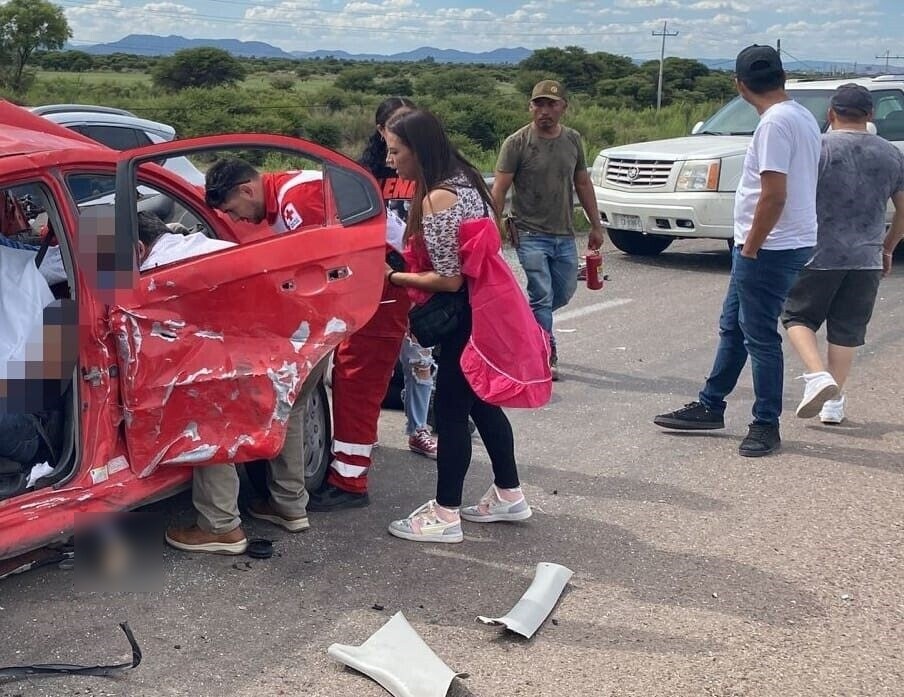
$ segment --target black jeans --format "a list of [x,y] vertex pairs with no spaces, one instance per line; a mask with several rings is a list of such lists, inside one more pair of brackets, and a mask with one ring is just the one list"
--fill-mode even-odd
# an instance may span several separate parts
[[460,507],[464,480],[471,461],[472,449],[467,417],[472,418],[483,441],[491,460],[495,484],[500,488],[514,488],[520,486],[514,454],[514,441],[511,425],[501,408],[487,403],[478,398],[464,377],[460,365],[461,354],[470,336],[470,315],[463,325],[440,345],[434,402],[437,438],[437,460],[438,476],[436,500],[439,505],[452,508]]

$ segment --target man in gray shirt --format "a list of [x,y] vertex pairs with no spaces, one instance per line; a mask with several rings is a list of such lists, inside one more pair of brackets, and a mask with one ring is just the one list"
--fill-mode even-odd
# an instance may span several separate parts
[[[892,263],[892,253],[904,234],[904,154],[889,142],[868,132],[867,125],[873,114],[872,96],[867,88],[852,83],[840,86],[832,97],[828,116],[831,130],[823,136],[817,192],[818,241],[813,258],[802,271],[788,297],[782,317],[789,339],[806,367],[804,396],[797,409],[797,416],[805,419],[818,415],[823,423],[840,423],[844,417],[844,397],[842,390],[851,368],[856,348],[864,343],[867,324],[871,317],[881,277],[889,273]],[[827,369],[818,351],[815,333],[825,321],[827,325]],[[894,202],[895,216],[888,232],[885,225],[886,208],[889,198]]]

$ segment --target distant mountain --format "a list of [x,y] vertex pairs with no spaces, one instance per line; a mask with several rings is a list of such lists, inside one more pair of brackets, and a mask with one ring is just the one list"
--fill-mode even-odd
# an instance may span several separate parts
[[264,57],[293,59],[293,55],[264,42],[247,42],[234,39],[191,39],[174,35],[164,37],[155,35],[131,34],[115,42],[86,46],[70,47],[97,55],[108,55],[114,53],[123,53],[146,56],[170,55],[179,50],[209,46],[222,49],[236,56],[245,57]]
[[532,51],[525,48],[502,48],[480,54],[455,50],[424,47],[406,52],[389,55],[375,54],[354,54],[340,50],[333,51],[325,50],[287,52],[264,42],[249,42],[232,39],[190,39],[175,35],[165,36],[131,34],[115,42],[84,46],[67,46],[67,48],[76,49],[97,55],[108,55],[114,53],[124,53],[147,56],[170,55],[180,50],[208,46],[219,48],[239,57],[254,57],[291,59],[326,58],[367,61],[418,61],[431,58],[437,62],[448,63],[517,63],[531,55]]
[[[903,69],[890,66],[887,71],[884,65],[835,61],[811,60],[812,61],[784,60],[783,64],[788,73],[816,73],[821,75],[846,74],[851,74],[855,72],[859,75],[877,75],[889,73],[901,73]],[[710,68],[716,70],[733,71],[735,66],[735,58],[697,58],[696,60]]]
[[480,53],[467,52],[451,49],[441,49],[430,47],[422,47],[414,50],[389,55],[379,54],[353,54],[343,51],[318,50],[314,51],[293,51],[292,55],[298,58],[306,59],[311,58],[331,58],[366,61],[421,61],[431,58],[437,62],[446,63],[484,63],[491,64],[508,63],[513,64],[518,63],[531,55],[532,51],[523,47],[511,48],[502,48]]

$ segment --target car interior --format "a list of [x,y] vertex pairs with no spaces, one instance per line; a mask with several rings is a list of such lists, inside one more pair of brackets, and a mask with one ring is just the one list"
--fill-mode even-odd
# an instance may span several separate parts
[[[63,482],[74,472],[74,466],[77,461],[77,408],[76,368],[71,376],[61,382],[46,380],[27,385],[25,389],[31,391],[44,389],[62,397],[46,410],[28,415],[38,423],[44,444],[38,452],[39,462],[22,462],[0,456],[0,501],[31,491]],[[66,279],[49,286],[55,299],[60,301],[75,300],[73,268],[71,252],[65,235],[56,234],[62,227],[57,212],[42,185],[35,183],[25,183],[14,187],[0,190],[0,201],[3,205],[3,214],[0,220],[0,234],[12,241],[28,245],[36,250],[35,261],[39,268],[47,258],[47,251],[52,247],[58,247]],[[4,295],[17,292],[17,288],[0,288]]]

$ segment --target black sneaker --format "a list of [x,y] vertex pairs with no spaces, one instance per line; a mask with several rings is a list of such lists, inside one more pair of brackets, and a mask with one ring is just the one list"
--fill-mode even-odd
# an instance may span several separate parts
[[672,429],[685,430],[711,430],[724,428],[724,418],[722,413],[711,410],[698,401],[694,401],[677,410],[655,416],[653,422],[659,426]]
[[770,424],[754,422],[749,425],[748,433],[739,447],[739,454],[746,457],[759,457],[771,454],[780,448],[781,440],[778,424]]
[[369,505],[369,497],[367,493],[359,494],[343,490],[331,484],[326,484],[318,491],[310,494],[307,510],[315,512],[329,512],[338,510],[364,507]]
[[558,365],[558,358],[556,348],[557,347],[553,346],[551,352],[549,366],[550,364],[551,380],[554,381],[559,381],[560,378],[557,365]]

